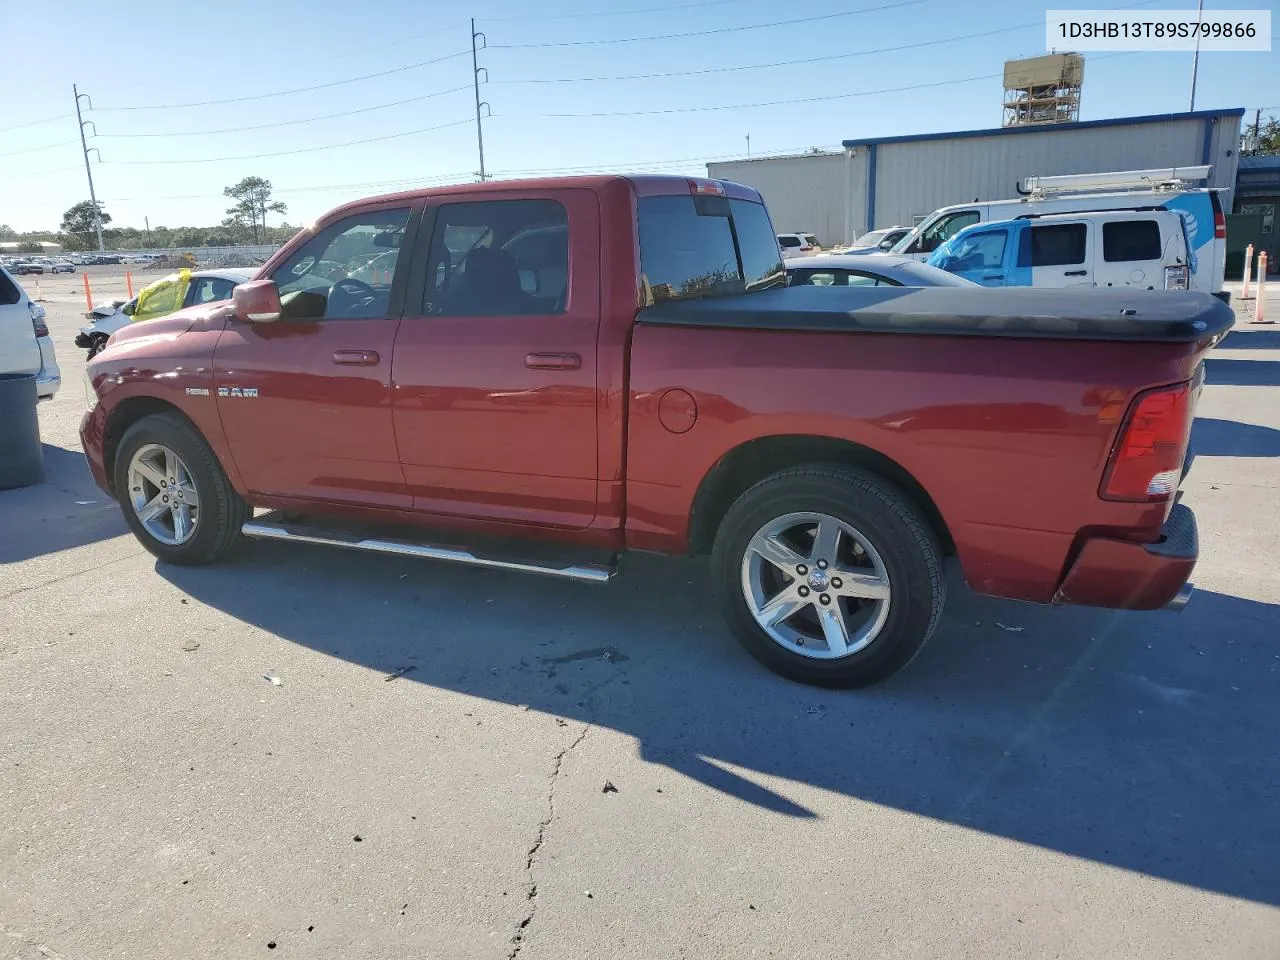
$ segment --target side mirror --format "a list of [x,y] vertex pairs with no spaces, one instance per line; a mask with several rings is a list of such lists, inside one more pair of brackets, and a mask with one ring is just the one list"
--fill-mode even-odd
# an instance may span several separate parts
[[895,241],[887,238],[887,239],[881,241],[878,245],[878,249],[882,251],[889,251],[894,245]]
[[136,309],[137,300],[136,299],[122,304],[119,309],[124,315],[132,316]]
[[258,323],[274,322],[280,318],[282,310],[278,289],[273,280],[254,280],[242,284],[234,288],[232,298],[232,313],[235,318],[243,322]]

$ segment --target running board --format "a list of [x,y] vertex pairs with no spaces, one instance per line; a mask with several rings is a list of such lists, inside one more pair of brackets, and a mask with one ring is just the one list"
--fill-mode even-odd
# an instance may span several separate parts
[[508,540],[485,551],[433,544],[394,537],[363,535],[357,528],[343,525],[324,525],[303,520],[296,522],[286,520],[276,511],[252,519],[242,526],[242,534],[252,538],[324,545],[362,551],[445,561],[481,567],[544,575],[582,582],[606,583],[615,575],[616,569],[612,557],[606,562],[565,562],[563,557],[538,557],[539,553],[548,553],[537,544],[514,544]]

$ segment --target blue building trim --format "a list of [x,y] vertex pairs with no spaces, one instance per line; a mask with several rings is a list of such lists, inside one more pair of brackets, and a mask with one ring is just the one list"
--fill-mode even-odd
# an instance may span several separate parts
[[868,174],[866,212],[866,232],[875,229],[876,183],[877,171],[877,144],[873,142],[868,145]]
[[[1235,108],[1154,115],[1148,115],[1056,124],[1007,127],[897,136],[843,141],[845,149],[863,146],[871,148],[875,145],[953,139],[1005,136],[1084,129],[1089,129],[1190,120],[1204,120],[1207,125],[1213,121],[1225,117],[1242,118],[1245,112],[1244,108]],[[1204,162],[1210,162],[1207,156]]]

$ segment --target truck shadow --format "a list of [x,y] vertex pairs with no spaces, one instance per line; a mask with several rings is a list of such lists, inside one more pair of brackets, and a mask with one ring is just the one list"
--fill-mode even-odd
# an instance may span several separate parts
[[1263,360],[1245,360],[1210,357],[1204,361],[1206,369],[1206,381],[1209,385],[1270,386],[1280,385],[1280,363]]
[[704,562],[628,556],[619,579],[603,588],[453,566],[257,542],[224,566],[194,570],[157,565],[159,574],[205,603],[290,641],[388,675],[407,669],[396,682],[419,683],[607,727],[636,738],[640,757],[763,809],[795,818],[817,816],[781,787],[763,786],[760,777],[780,778],[1231,896],[1280,905],[1280,781],[1277,777],[1280,606],[1202,591],[1182,615],[1045,608],[977,597],[954,581],[947,614],[935,638],[910,668],[881,686],[857,692],[827,692],[788,683],[758,667],[728,636],[713,605]]
[[1196,456],[1250,457],[1280,457],[1280,431],[1274,428],[1221,419],[1198,417],[1194,421],[1192,433],[1192,445]]
[[85,466],[83,453],[47,444],[42,445],[46,479],[40,484],[0,492],[0,564],[17,562],[112,538],[128,532],[118,504],[96,486]]
[[1271,349],[1280,350],[1280,331],[1252,330],[1245,330],[1235,329],[1230,332],[1220,345],[1219,349]]

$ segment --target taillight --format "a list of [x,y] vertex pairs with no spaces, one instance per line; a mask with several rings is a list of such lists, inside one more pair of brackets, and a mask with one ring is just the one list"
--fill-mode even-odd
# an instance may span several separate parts
[[1164,271],[1164,289],[1169,290],[1187,290],[1189,285],[1188,268],[1185,264],[1176,266],[1165,266]]
[[1226,239],[1226,223],[1224,213],[1219,209],[1214,212],[1215,239]]
[[34,334],[37,338],[49,336],[49,330],[45,321],[45,309],[29,301],[29,310],[34,330]]
[[1178,487],[1193,418],[1194,392],[1190,381],[1156,389],[1139,394],[1125,423],[1103,480],[1101,495],[1108,499],[1147,502],[1169,499]]

